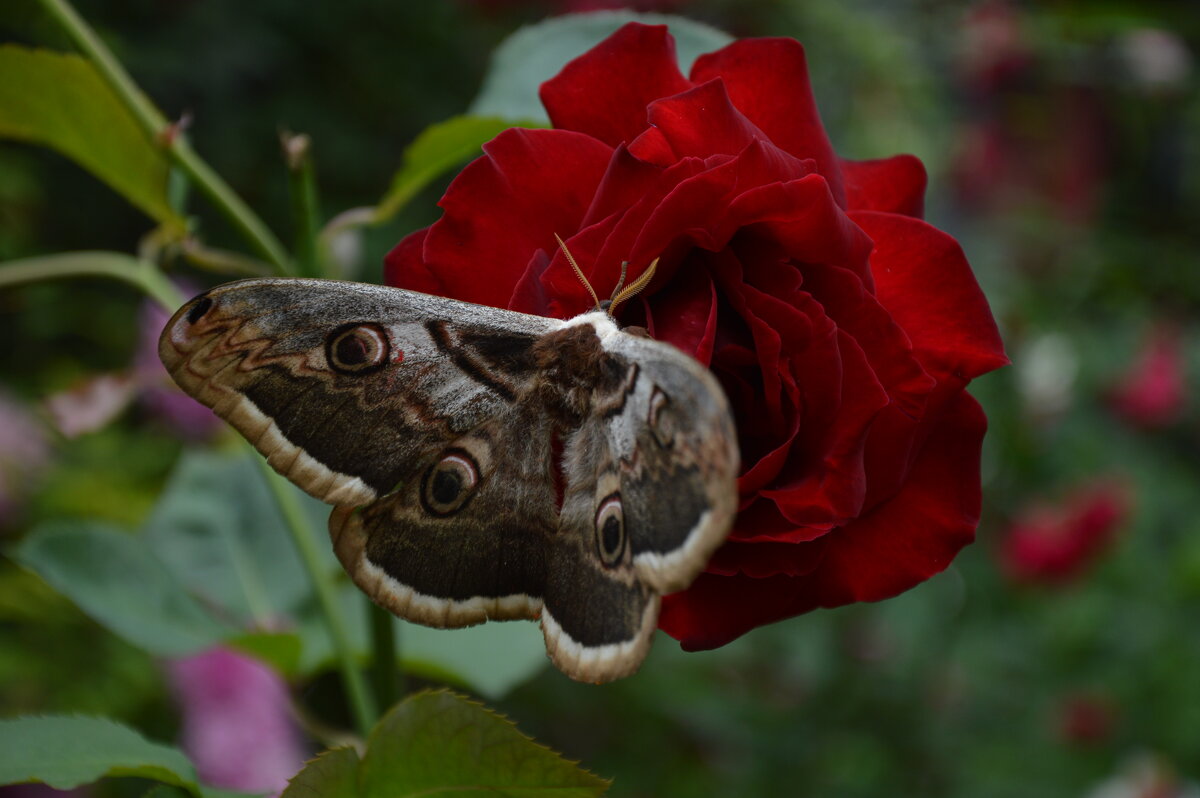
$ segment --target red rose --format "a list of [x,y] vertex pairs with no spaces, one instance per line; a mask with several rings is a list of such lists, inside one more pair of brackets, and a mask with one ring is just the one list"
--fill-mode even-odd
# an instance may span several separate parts
[[554,244],[558,232],[600,295],[609,294],[627,260],[631,279],[661,255],[656,276],[647,290],[621,310],[622,323],[639,324],[707,364],[721,381],[734,407],[744,470],[739,481],[742,509],[730,538],[689,590],[665,598],[660,626],[690,649],[720,646],[753,627],[814,609],[890,597],[941,571],[974,535],[980,506],[979,455],[986,418],[964,389],[971,378],[1007,363],[990,310],[955,240],[920,220],[926,173],[909,155],[865,163],[840,160],[830,146],[811,96],[802,47],[790,39],[744,40],[696,60],[689,79],[679,72],[672,40],[664,27],[629,24],[546,82],[540,92],[555,130],[508,130],[484,147],[486,155],[465,168],[442,197],[443,219],[403,240],[387,258],[387,280],[393,285],[536,314],[566,317],[590,310],[591,299]]
[[1152,329],[1126,371],[1119,379],[1109,397],[1114,410],[1132,424],[1147,429],[1157,429],[1171,426],[1179,420],[1187,406],[1186,362],[1178,330],[1168,325],[1159,325]]
[[1105,696],[1085,693],[1076,693],[1067,696],[1059,702],[1057,709],[1057,724],[1059,737],[1069,743],[1080,745],[1090,745],[1103,743],[1110,739],[1117,724],[1116,710],[1111,700]]
[[1035,504],[1023,511],[1013,522],[1001,548],[1001,558],[1004,569],[1015,581],[1051,584],[1065,582],[1077,575],[1100,555],[1108,546],[1129,512],[1130,499],[1126,485],[1110,480],[1101,480],[1078,488],[1058,505]]

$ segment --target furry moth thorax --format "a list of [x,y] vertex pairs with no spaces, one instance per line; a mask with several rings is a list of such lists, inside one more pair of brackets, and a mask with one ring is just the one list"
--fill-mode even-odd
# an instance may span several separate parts
[[175,313],[160,338],[160,357],[179,386],[235,426],[281,474],[315,497],[334,505],[329,527],[337,556],[357,585],[383,606],[405,619],[438,627],[466,626],[491,619],[540,618],[549,656],[573,679],[601,683],[636,671],[655,632],[661,595],[687,587],[727,535],[736,511],[737,445],[727,400],[711,372],[671,345],[624,331],[601,309],[562,322],[393,288],[336,281],[275,279],[232,282],[195,298]]

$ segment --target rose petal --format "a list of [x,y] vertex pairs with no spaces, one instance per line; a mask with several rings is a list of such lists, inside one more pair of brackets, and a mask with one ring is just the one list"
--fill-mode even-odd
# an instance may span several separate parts
[[837,203],[845,208],[845,195],[839,161],[826,135],[811,89],[803,48],[796,40],[784,38],[742,39],[716,52],[698,57],[691,71],[692,82],[701,83],[721,77],[735,106],[777,145],[796,156],[815,160]]
[[947,234],[920,220],[900,215],[875,212],[853,212],[849,215],[876,243],[870,261],[876,284],[875,294],[909,336],[926,370],[939,379],[952,375],[970,379],[1008,363],[995,321],[958,242]]
[[[679,640],[686,651],[719,647],[755,627],[823,607],[888,598],[914,586],[945,568],[960,548],[973,540],[980,508],[979,457],[986,420],[978,404],[965,392],[954,402],[917,459],[908,482],[891,500],[844,528],[833,530],[823,540],[828,541],[822,564],[807,577],[775,576],[764,578],[702,574],[688,590],[664,597],[659,627]],[[763,567],[768,566],[771,549],[764,549]]]
[[815,296],[820,297],[825,312],[838,324],[839,328],[849,333],[866,354],[875,377],[884,388],[897,410],[915,418],[920,418],[928,396],[937,382],[924,370],[914,354],[908,336],[896,323],[894,319],[851,271],[821,263],[811,263],[804,266],[805,287]]
[[728,541],[714,554],[707,568],[706,573],[724,576],[744,576],[754,578],[765,578],[782,575],[793,577],[802,577],[812,573],[823,561],[827,543],[825,539],[819,539],[809,543],[779,542],[753,543],[738,541]]
[[[693,177],[701,176],[703,186],[710,186],[709,192],[724,192],[719,186],[733,180],[732,176],[723,177],[720,170],[707,169],[704,160],[688,158],[658,173],[657,179],[644,185],[637,200],[614,211],[566,241],[584,273],[597,292],[605,295],[618,282],[622,261],[630,264],[627,281],[636,279],[654,258],[661,258],[654,282],[645,293],[651,294],[655,286],[667,283],[680,263],[678,258],[663,257],[669,245],[688,228],[686,208],[679,211],[663,210],[664,199]],[[562,257],[558,256],[542,278],[551,297],[569,297],[579,294],[579,280]],[[700,186],[690,192],[702,199],[689,205],[695,213],[714,203]],[[644,234],[648,218],[655,213],[666,215],[667,223],[658,222],[652,235]],[[589,213],[589,219],[595,218],[601,208],[610,208],[615,202],[607,198],[602,202],[595,203],[597,210]],[[672,208],[682,203],[674,200]]]
[[636,137],[629,145],[629,151],[640,160],[662,167],[668,167],[676,162],[678,158],[671,143],[661,131],[654,127],[649,127]]
[[405,241],[389,255],[389,276],[399,275],[398,284],[409,286],[422,282],[421,266],[440,283],[439,294],[481,304],[506,308],[515,287],[529,268],[530,258],[540,249],[547,252],[556,250],[555,233],[565,236],[577,230],[608,165],[612,149],[590,137],[569,131],[509,129],[483,147],[486,155],[469,164],[451,184],[440,204],[446,212],[429,230],[418,253],[416,241]]
[[729,223],[739,227],[746,226],[777,242],[796,261],[832,264],[851,269],[870,288],[873,282],[867,260],[873,244],[868,236],[837,206],[826,182],[821,175],[810,175],[800,179],[751,189],[741,194],[730,204]]
[[714,79],[682,93],[651,103],[647,110],[648,120],[653,129],[657,129],[669,145],[676,159],[687,156],[704,157],[714,154],[737,155],[753,142],[768,138],[732,104],[721,79]]
[[[777,477],[761,495],[774,501],[782,514],[795,524],[807,526],[838,524],[853,518],[861,511],[866,492],[867,477],[864,467],[864,446],[872,421],[888,403],[887,395],[876,379],[861,349],[847,333],[838,330],[838,350],[842,364],[840,389],[836,393],[840,400],[832,419],[812,419],[806,408],[804,427],[818,427],[819,432],[808,440],[801,439],[791,452],[787,462]],[[823,375],[812,375],[801,369],[797,373],[820,382]]]
[[533,254],[525,271],[514,287],[512,294],[506,307],[515,311],[534,315],[555,316],[552,304],[543,284],[543,276],[553,258],[543,250],[539,249]]
[[637,23],[628,23],[595,47],[567,64],[557,76],[541,85],[540,97],[555,128],[586,133],[614,147],[622,143],[632,142],[647,126],[647,106],[655,100],[685,91],[692,85],[679,70],[674,41],[665,25],[650,26]]
[[[613,151],[604,175],[596,190],[582,224],[587,227],[617,214],[623,213],[640,201],[644,201],[648,193],[661,197],[682,178],[678,172],[668,174],[665,169],[634,156],[623,144]],[[695,173],[693,168],[688,174]]]
[[877,211],[900,214],[918,218],[923,217],[927,175],[923,163],[915,156],[903,154],[884,159],[856,161],[844,159],[840,161],[845,181],[847,210]]
[[429,228],[424,228],[404,237],[385,257],[384,266],[384,282],[388,285],[431,294],[444,294],[444,288],[440,277],[435,275],[423,258],[424,248]]
[[814,540],[823,536],[830,531],[831,525],[798,526],[785,518],[780,513],[774,502],[761,497],[756,497],[739,510],[734,529],[729,540],[744,543],[799,543]]
[[708,365],[711,360],[718,318],[718,301],[716,287],[708,270],[700,268],[679,270],[670,284],[655,295],[654,312],[663,322],[656,327],[658,339],[672,344],[691,355],[704,365]]

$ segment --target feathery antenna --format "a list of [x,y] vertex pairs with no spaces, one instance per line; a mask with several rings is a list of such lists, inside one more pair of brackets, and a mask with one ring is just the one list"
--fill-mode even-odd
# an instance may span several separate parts
[[628,265],[627,261],[622,261],[620,278],[614,290],[614,294],[610,301],[602,303],[599,299],[592,286],[558,234],[553,233],[557,242],[581,283],[585,286],[592,298],[597,310],[603,310],[612,318],[617,306],[641,292],[653,278],[659,259],[655,258],[638,278],[628,286],[624,286]]

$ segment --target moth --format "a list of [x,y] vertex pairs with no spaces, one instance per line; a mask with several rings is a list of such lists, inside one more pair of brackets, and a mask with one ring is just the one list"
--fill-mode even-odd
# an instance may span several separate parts
[[313,279],[253,279],[224,284],[193,299],[176,312],[160,336],[160,357],[177,384],[239,430],[279,473],[313,496],[334,506],[328,524],[336,555],[354,582],[376,602],[404,619],[436,627],[460,627],[495,619],[540,619],[548,654],[557,667],[576,681],[601,682],[629,675],[639,667],[655,633],[661,595],[686,588],[727,535],[737,509],[738,448],[727,400],[712,373],[674,346],[621,329],[603,308],[566,320],[534,316],[383,286]]

